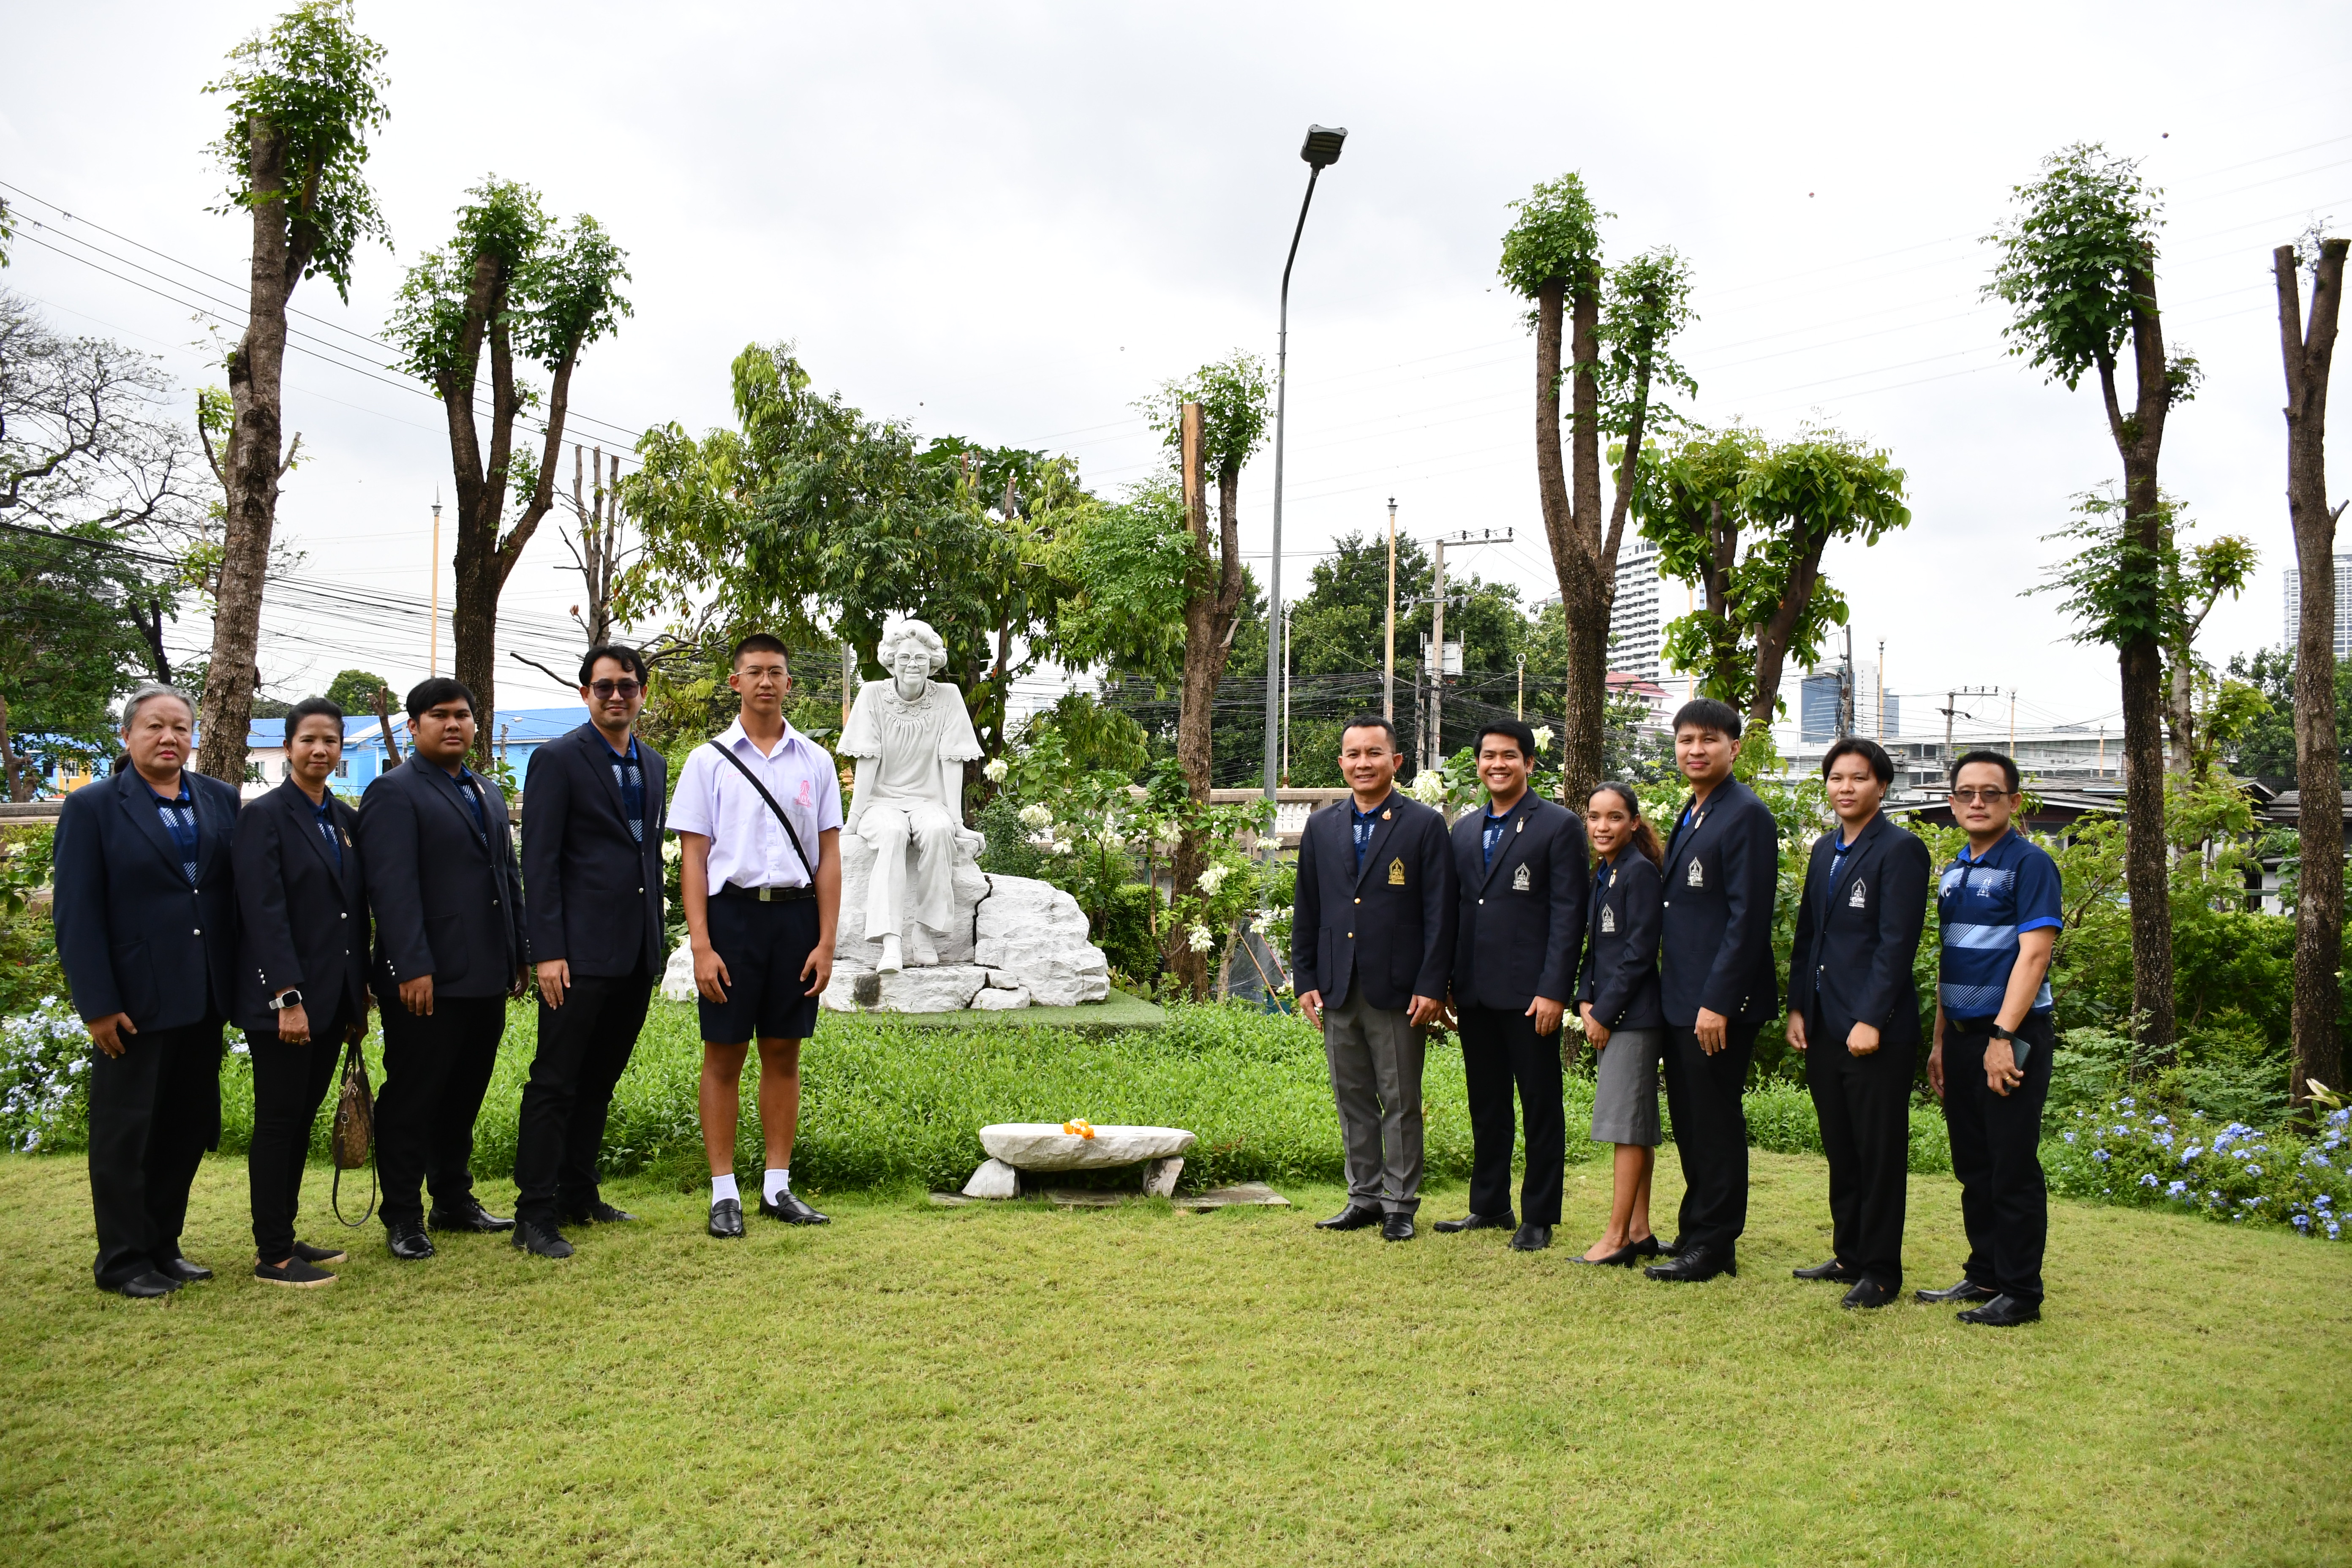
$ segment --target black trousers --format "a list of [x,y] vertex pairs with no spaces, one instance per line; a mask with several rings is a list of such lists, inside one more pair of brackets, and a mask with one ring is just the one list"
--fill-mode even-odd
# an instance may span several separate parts
[[345,1034],[352,1021],[340,1009],[313,1028],[308,1044],[289,1045],[274,1031],[247,1031],[254,1081],[254,1120],[247,1163],[250,1204],[257,1258],[273,1263],[289,1256],[295,1240],[300,1188],[315,1119],[343,1054]]
[[1964,1225],[1970,1247],[1965,1278],[2027,1302],[2039,1303],[2043,1294],[2041,1272],[2048,1229],[2047,1188],[2038,1152],[2054,1050],[2054,1027],[2050,1018],[2029,1018],[2016,1033],[2031,1042],[2021,1083],[2002,1097],[1987,1087],[1982,1061],[1990,1036],[1947,1031],[1943,1047],[1944,1102],[1955,1176],[1961,1184]]
[[431,1016],[411,1015],[394,994],[381,1009],[385,1079],[376,1100],[377,1170],[382,1187],[380,1212],[386,1225],[423,1219],[422,1191],[428,1184],[435,1207],[457,1209],[472,1202],[470,1170],[474,1125],[494,1068],[506,1016],[506,997],[436,998]]
[[1558,1036],[1538,1036],[1532,1017],[1508,1010],[1472,1007],[1461,1012],[1459,1025],[1475,1153],[1468,1208],[1475,1215],[1498,1215],[1509,1210],[1512,1159],[1519,1118],[1514,1114],[1514,1087],[1525,1118],[1526,1167],[1520,1194],[1519,1218],[1526,1224],[1556,1226],[1560,1222],[1566,1137],[1562,1072]]
[[1843,1036],[1809,1034],[1806,1072],[1828,1163],[1834,1257],[1848,1268],[1896,1290],[1903,1284],[1902,1245],[1906,1209],[1909,1104],[1916,1056],[1915,1044],[1885,1042],[1872,1054],[1857,1057],[1848,1051]]
[[598,1203],[597,1164],[614,1090],[628,1062],[647,1012],[654,978],[641,973],[619,977],[575,975],[560,1009],[539,1002],[537,1050],[521,1099],[515,1169],[518,1218],[552,1227],[563,1217],[579,1215]]
[[217,1145],[220,1130],[219,1073],[222,1056],[222,1022],[215,1017],[195,1025],[119,1035],[126,1047],[121,1057],[110,1057],[91,1046],[89,1096],[89,1168],[98,1249],[92,1272],[100,1288],[112,1289],[178,1256],[192,1183],[205,1149]]
[[1685,1184],[1678,1215],[1676,1247],[1711,1247],[1731,1253],[1746,1226],[1748,1194],[1748,1148],[1742,1095],[1760,1021],[1734,1020],[1727,1026],[1726,1048],[1711,1056],[1705,1053],[1691,1027],[1668,1026],[1664,1062],[1667,1103]]

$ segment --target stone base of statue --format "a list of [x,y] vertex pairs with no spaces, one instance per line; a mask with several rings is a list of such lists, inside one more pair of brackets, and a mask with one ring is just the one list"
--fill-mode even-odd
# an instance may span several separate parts
[[931,932],[910,919],[900,934],[903,967],[894,973],[880,973],[881,943],[864,936],[862,916],[876,851],[855,834],[842,835],[843,891],[833,979],[821,1002],[826,1010],[931,1014],[968,1009],[1015,1011],[1031,1005],[1065,1006],[1103,1001],[1109,994],[1107,957],[1090,942],[1087,920],[1069,894],[1040,880],[981,872],[973,851],[959,847],[953,877],[953,916],[947,932]]

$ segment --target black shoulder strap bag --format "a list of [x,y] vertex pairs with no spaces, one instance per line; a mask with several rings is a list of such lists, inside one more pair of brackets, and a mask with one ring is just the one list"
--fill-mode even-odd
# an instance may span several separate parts
[[708,744],[732,765],[759,794],[782,826],[797,855],[802,860],[812,889],[815,884],[814,867],[783,808],[741,760],[729,748],[714,739]]

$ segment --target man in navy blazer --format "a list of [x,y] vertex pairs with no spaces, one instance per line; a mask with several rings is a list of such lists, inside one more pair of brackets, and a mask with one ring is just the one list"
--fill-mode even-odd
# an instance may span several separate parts
[[540,749],[530,768],[522,859],[530,896],[528,925],[541,996],[537,1049],[521,1100],[515,1173],[518,1190],[514,1244],[541,1257],[562,1258],[572,1251],[558,1226],[624,1222],[635,1217],[601,1199],[596,1168],[613,1092],[630,1058],[665,961],[661,847],[665,821],[666,761],[632,729],[645,699],[646,665],[636,648],[602,644],[583,657],[579,687],[592,721]]
[[253,1079],[254,1119],[247,1160],[257,1279],[284,1288],[319,1288],[334,1280],[320,1265],[342,1259],[341,1249],[307,1245],[295,1234],[299,1194],[314,1123],[345,1044],[363,1037],[367,1026],[369,931],[364,877],[355,840],[357,814],[329,788],[342,754],[344,715],[338,703],[315,696],[297,703],[284,720],[286,777],[279,786],[248,803],[240,814],[234,854],[240,921],[235,1022],[245,1031]]
[[1796,1278],[1844,1282],[1846,1308],[1877,1308],[1896,1299],[1902,1285],[1902,1241],[1906,1203],[1909,1106],[1921,1024],[1913,967],[1923,930],[1931,869],[1929,852],[1916,837],[1888,821],[1879,808],[1895,773],[1891,758],[1874,740],[1847,736],[1831,746],[1822,766],[1839,827],[1814,842],[1796,923],[1788,991],[1787,1040],[1806,1057],[1808,1079],[1829,1164],[1834,1256],[1823,1264],[1794,1270]]
[[471,690],[455,679],[435,677],[413,688],[405,699],[413,745],[408,760],[373,780],[363,795],[358,824],[378,942],[371,978],[382,1008],[386,1078],[377,1100],[377,1163],[389,1247],[394,1258],[411,1262],[434,1256],[420,1194],[428,1182],[434,1203],[429,1223],[437,1230],[502,1231],[513,1224],[483,1209],[470,1185],[473,1127],[495,1066],[509,997],[523,994],[527,951],[520,874],[506,803],[499,788],[464,765],[477,731]]
[[1664,894],[1661,914],[1661,994],[1668,1037],[1664,1060],[1669,1111],[1685,1180],[1674,1258],[1644,1270],[1653,1279],[1693,1281],[1737,1272],[1736,1244],[1746,1224],[1748,1180],[1748,1137],[1741,1099],[1758,1031],[1779,1006],[1780,985],[1771,945],[1780,850],[1777,822],[1758,796],[1731,775],[1742,726],[1737,710],[1710,698],[1685,702],[1675,718],[1675,761],[1693,791],[1672,832],[1664,864]]
[[1522,721],[1507,719],[1486,723],[1476,739],[1477,767],[1490,795],[1485,811],[1465,815],[1451,833],[1460,890],[1451,1000],[1458,1019],[1474,1142],[1474,1165],[1467,1217],[1437,1224],[1442,1232],[1512,1226],[1509,1184],[1515,1134],[1514,1085],[1523,1110],[1527,1158],[1514,1249],[1542,1250],[1560,1219],[1566,1135],[1559,1029],[1575,987],[1589,890],[1588,853],[1583,824],[1559,805],[1538,798],[1528,786],[1536,750],[1532,731]]
[[98,1250],[93,1271],[98,1287],[134,1298],[158,1298],[212,1273],[183,1257],[180,1247],[190,1189],[204,1150],[219,1142],[222,1031],[233,997],[236,925],[232,856],[239,798],[234,786],[186,771],[194,726],[194,702],[171,687],[149,684],[130,694],[121,731],[127,755],[113,773],[67,795],[55,837],[53,914],[58,950],[75,1007],[93,1038],[89,1092],[89,1165]]
[[1426,1027],[1442,1015],[1455,947],[1456,884],[1444,816],[1393,790],[1402,758],[1389,721],[1364,715],[1345,725],[1339,763],[1353,796],[1313,813],[1300,839],[1292,942],[1294,981],[1302,1012],[1323,1031],[1345,1152],[1350,1204],[1319,1227],[1347,1231],[1379,1225],[1386,1240],[1411,1239],[1423,1169],[1422,1079]]

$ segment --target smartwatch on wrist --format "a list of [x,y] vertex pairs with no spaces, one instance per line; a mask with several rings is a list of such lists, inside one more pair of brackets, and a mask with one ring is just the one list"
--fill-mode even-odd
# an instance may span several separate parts
[[1990,1026],[1988,1032],[1991,1037],[2013,1043],[2017,1040],[2014,1033],[1995,1022]]
[[270,1010],[280,1011],[289,1005],[299,1005],[303,999],[299,988],[289,988],[268,1001],[268,1005]]

